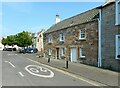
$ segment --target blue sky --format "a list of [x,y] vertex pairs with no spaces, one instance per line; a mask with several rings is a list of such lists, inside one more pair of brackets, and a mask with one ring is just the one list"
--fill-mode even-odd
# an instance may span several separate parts
[[38,32],[43,28],[47,29],[54,24],[55,24],[55,15],[58,14],[60,15],[60,19],[63,20],[75,15],[79,14],[86,11],[101,5],[104,3],[102,2],[3,2],[2,5],[2,35],[0,35],[1,36],[6,36],[15,34],[19,32],[26,31],[34,32]]

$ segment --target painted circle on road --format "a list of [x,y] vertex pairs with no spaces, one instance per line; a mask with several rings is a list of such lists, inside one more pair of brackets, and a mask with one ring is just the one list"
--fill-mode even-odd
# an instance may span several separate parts
[[29,70],[34,73],[39,73],[39,70],[38,70],[34,68],[30,68]]
[[34,65],[29,65],[25,67],[25,70],[29,72],[31,74],[37,76],[46,78],[50,78],[54,77],[54,73],[49,69],[42,66]]

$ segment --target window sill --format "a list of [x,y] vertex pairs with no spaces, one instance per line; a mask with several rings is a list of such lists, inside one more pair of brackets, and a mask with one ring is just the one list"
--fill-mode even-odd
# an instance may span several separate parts
[[117,55],[115,59],[118,60],[120,60],[120,55]]
[[85,58],[85,56],[81,56],[80,58]]
[[115,60],[120,60],[120,58],[115,58]]
[[120,26],[120,24],[116,23],[115,26]]
[[86,38],[79,38],[79,40],[84,41],[82,40],[86,40]]
[[60,42],[64,42],[64,40],[60,40]]

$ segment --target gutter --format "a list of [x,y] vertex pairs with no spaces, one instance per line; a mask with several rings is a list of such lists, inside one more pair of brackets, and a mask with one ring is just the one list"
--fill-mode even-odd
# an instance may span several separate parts
[[102,65],[101,50],[101,22],[102,16],[101,18],[102,14],[101,15],[102,10],[100,9],[99,8],[99,13],[98,26],[98,67],[101,67]]

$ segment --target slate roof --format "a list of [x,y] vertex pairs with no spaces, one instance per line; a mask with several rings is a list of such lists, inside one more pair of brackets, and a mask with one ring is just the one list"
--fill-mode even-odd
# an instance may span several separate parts
[[80,24],[88,22],[96,19],[97,16],[98,18],[99,9],[97,8],[95,8],[93,9],[80,14],[74,16],[64,20],[56,24],[55,24],[48,29],[45,33],[47,33],[58,30],[68,27]]

